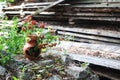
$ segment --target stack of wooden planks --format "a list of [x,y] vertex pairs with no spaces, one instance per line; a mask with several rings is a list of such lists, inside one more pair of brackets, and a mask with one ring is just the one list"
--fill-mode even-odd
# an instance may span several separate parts
[[[120,21],[120,14],[119,16],[120,10],[120,1],[118,0],[74,0],[76,1],[70,0],[65,0],[65,1],[53,7],[48,9],[46,12],[51,14],[42,13],[38,16],[42,18],[44,18],[45,16],[46,19],[53,20],[53,16],[54,18],[54,20],[59,20],[59,19],[71,21],[79,22],[79,20],[89,20],[106,21]],[[23,5],[19,6],[4,8],[3,11],[4,11],[6,15],[10,15],[14,14],[18,15],[25,14],[31,14],[38,9],[40,9],[49,5],[49,4],[53,4],[55,2],[38,2],[36,3],[27,3]]]
[[[36,9],[40,14],[34,16],[34,17],[36,20],[49,21],[55,21],[53,22],[61,21],[61,24],[65,24],[66,22],[70,24],[80,24],[78,27],[75,27],[75,25],[70,25],[72,26],[70,29],[70,26],[62,26],[56,25],[58,26],[53,25],[58,30],[58,34],[64,36],[62,35],[74,36],[74,39],[71,40],[79,42],[105,43],[111,43],[120,44],[120,29],[119,25],[120,17],[120,6],[117,4],[120,4],[120,1],[118,0],[74,0],[76,1],[70,0],[57,0],[59,1],[49,2],[44,2],[30,3],[26,3],[20,6],[17,6],[5,8],[2,10],[4,11],[6,15],[10,16],[19,15],[24,15],[31,14],[35,13]],[[111,30],[103,30],[104,28],[100,30],[98,29],[100,28],[91,29],[90,26],[94,26],[95,24],[95,27],[101,25],[101,23],[103,24],[105,28],[109,28],[111,25],[112,24],[116,26],[112,26]],[[81,27],[81,24],[87,25],[87,28]],[[105,23],[107,23],[109,24],[107,27]],[[118,30],[116,31],[112,31],[112,29]],[[101,22],[100,24],[96,24],[99,22]]]
[[111,44],[113,44],[120,45],[120,32],[118,31],[103,30],[94,29],[84,28],[72,27],[70,26],[52,25],[49,24],[48,26],[52,26],[54,30],[55,28],[57,30],[57,34],[61,36],[68,36],[69,40],[75,41],[78,42],[95,43],[102,44],[108,44],[106,43]]

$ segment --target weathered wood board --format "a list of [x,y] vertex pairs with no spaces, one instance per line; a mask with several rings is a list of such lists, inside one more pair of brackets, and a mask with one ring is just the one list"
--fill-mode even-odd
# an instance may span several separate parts
[[85,43],[81,43],[69,41],[62,41],[60,45],[57,46],[60,47],[64,46],[65,49],[69,48],[71,46],[81,47],[88,48],[92,50],[94,50],[105,51],[111,53],[111,52],[114,53],[120,54],[120,52],[115,52],[118,50],[120,50],[120,45],[114,46],[116,45],[112,45],[100,44],[95,44]]
[[[108,47],[110,49],[106,52],[111,52],[112,49],[116,47],[119,51],[120,50],[120,46],[105,45],[97,44],[92,44],[82,43],[68,42],[64,42],[64,41],[59,45],[56,47],[61,47],[61,49],[60,50],[55,48],[55,49],[48,51],[48,53],[52,54],[52,53],[56,55],[60,55],[64,56],[66,54],[70,55],[70,57],[74,60],[76,60],[82,62],[87,62],[92,64],[101,66],[114,69],[120,70],[120,60],[109,59],[98,57],[86,55],[81,55],[78,53],[67,53],[65,50],[69,48],[71,45],[74,46],[85,47],[90,48],[96,50],[105,50],[106,48],[104,47]],[[116,51],[112,51],[114,55],[115,52]],[[118,53],[116,54],[120,54],[120,52]]]
[[47,26],[52,26],[54,27],[52,28],[57,30],[57,34],[63,36],[73,36],[74,38],[69,39],[71,40],[75,41],[74,40],[78,42],[79,40],[79,42],[83,40],[81,39],[85,39],[82,41],[88,40],[88,42],[92,42],[89,40],[91,40],[95,41],[93,40],[100,41],[108,43],[106,42],[111,43],[113,43],[120,44],[120,32],[118,31],[103,30],[94,29],[84,28],[77,28],[69,26],[65,26],[55,25],[49,25]]

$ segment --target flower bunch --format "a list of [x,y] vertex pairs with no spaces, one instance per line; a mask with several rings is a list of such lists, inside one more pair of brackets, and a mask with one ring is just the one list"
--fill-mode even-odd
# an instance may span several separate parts
[[55,30],[51,27],[50,26],[46,27],[44,22],[40,22],[40,23],[35,20],[32,20],[32,16],[27,16],[25,20],[23,21],[23,25],[21,29],[21,33],[23,33],[26,37],[26,42],[31,44],[34,45],[35,48],[38,47],[41,49],[45,49],[44,48],[56,46],[58,43],[59,45],[59,36],[55,35],[56,30]]

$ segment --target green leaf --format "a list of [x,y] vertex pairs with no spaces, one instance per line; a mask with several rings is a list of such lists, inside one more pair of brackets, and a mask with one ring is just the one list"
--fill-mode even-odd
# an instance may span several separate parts
[[7,2],[14,2],[14,0],[7,0]]
[[34,70],[38,70],[40,67],[41,66],[37,66],[32,68]]
[[82,63],[81,66],[84,70],[85,69],[88,68],[89,64],[90,63],[84,62],[86,63]]
[[8,19],[8,17],[6,15],[5,18],[6,22]]
[[13,75],[12,80],[20,80],[14,76]]
[[42,52],[46,52],[47,51],[46,47],[45,49],[42,49]]
[[0,2],[4,2],[4,0],[0,0]]

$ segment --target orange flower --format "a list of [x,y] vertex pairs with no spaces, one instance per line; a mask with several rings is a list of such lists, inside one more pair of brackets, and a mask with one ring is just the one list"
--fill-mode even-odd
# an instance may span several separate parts
[[25,18],[24,23],[30,22],[26,19]]
[[36,41],[37,37],[36,35],[32,35],[31,38],[33,41]]
[[29,14],[26,18],[26,20],[30,21],[31,19],[32,21],[32,16],[30,15]]
[[44,28],[45,26],[45,24],[43,22],[39,24],[40,29],[41,28]]
[[44,38],[44,34],[41,34],[40,38],[43,39]]
[[26,28],[24,27],[22,27],[22,31],[26,31]]
[[31,26],[27,26],[28,29],[32,29],[32,27]]
[[57,44],[58,43],[53,43],[53,46],[56,46]]
[[64,38],[60,37],[59,40],[60,41],[64,40]]
[[39,47],[42,48],[43,48],[43,44],[41,43],[39,43]]
[[37,24],[36,20],[32,20],[31,24],[36,25]]

